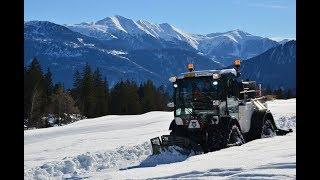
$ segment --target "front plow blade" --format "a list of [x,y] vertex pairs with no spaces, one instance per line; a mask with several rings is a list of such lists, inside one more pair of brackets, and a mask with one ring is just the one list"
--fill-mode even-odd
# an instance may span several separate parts
[[154,137],[156,138],[153,138],[149,141],[151,141],[152,149],[152,153],[155,154],[160,154],[161,150],[161,142],[159,137]]
[[181,150],[177,150],[184,154],[185,154],[187,150],[188,152],[192,150],[197,154],[203,152],[201,147],[197,144],[187,138],[183,137],[169,135],[165,135],[161,136],[161,139],[158,137],[157,137],[150,139],[152,147],[153,155],[160,154],[162,150],[163,151],[168,150],[169,147],[172,146],[176,146],[181,147],[178,149],[183,149]]

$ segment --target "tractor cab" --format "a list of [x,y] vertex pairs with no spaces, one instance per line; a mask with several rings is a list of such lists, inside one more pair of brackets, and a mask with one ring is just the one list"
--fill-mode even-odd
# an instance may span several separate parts
[[236,110],[241,101],[247,101],[251,98],[255,98],[257,94],[256,92],[255,81],[247,82],[239,81],[238,78],[240,74],[238,70],[240,64],[235,61],[236,67],[234,68],[218,70],[214,70],[194,71],[192,63],[188,65],[189,72],[183,73],[179,76],[171,77],[170,80],[173,84],[174,90],[172,107],[174,107],[174,116],[184,119],[189,119],[189,117],[196,114],[199,116],[205,115],[216,116],[226,116],[232,113],[238,113]]

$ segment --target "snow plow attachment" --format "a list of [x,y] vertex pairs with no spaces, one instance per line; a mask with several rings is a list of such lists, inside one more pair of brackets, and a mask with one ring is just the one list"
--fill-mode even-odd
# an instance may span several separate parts
[[168,135],[164,135],[160,137],[162,138],[157,137],[150,139],[152,147],[153,155],[160,154],[162,150],[163,151],[167,150],[169,146],[177,146],[184,150],[188,150],[188,151],[192,150],[196,153],[198,152],[202,152],[202,148],[197,144],[190,140],[190,139],[183,137]]

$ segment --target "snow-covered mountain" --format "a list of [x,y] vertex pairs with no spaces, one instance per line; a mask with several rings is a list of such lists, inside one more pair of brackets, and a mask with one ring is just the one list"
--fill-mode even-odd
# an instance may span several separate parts
[[241,69],[243,78],[253,79],[260,83],[265,87],[269,86],[272,88],[289,88],[294,90],[296,86],[296,40],[292,40],[288,42],[277,46],[277,47],[269,49],[269,50],[257,56],[242,62]]
[[183,34],[178,34],[174,27],[170,25],[165,23],[158,25],[149,23],[149,22],[140,20],[136,22],[130,19],[118,15],[111,17],[105,18],[94,23],[83,23],[72,25],[65,25],[70,29],[88,36],[96,38],[103,41],[107,45],[116,48],[129,50],[144,49],[171,48],[192,49],[194,48],[188,43],[188,39],[181,35]]
[[[262,68],[261,62],[273,62],[275,57],[268,55],[260,56],[257,58],[250,59],[263,53],[270,54],[272,48],[277,47],[282,47],[281,43],[265,38],[255,36],[240,30],[234,30],[222,33],[213,33],[205,35],[193,34],[185,32],[167,23],[155,24],[145,21],[140,20],[136,21],[120,16],[109,17],[93,23],[84,23],[73,25],[60,25],[45,21],[35,21],[25,22],[24,26],[25,63],[26,67],[31,62],[32,58],[37,57],[40,61],[44,70],[49,67],[53,72],[55,81],[63,82],[67,88],[72,85],[72,78],[73,74],[76,69],[81,70],[87,61],[94,68],[99,67],[108,80],[111,86],[122,78],[124,80],[129,78],[138,82],[142,82],[148,79],[152,79],[155,83],[159,85],[167,82],[168,77],[185,71],[185,65],[191,62],[195,64],[195,68],[200,70],[209,69],[216,69],[231,64],[236,58],[249,59],[247,62],[253,62],[244,70],[258,69],[253,66]],[[268,70],[252,71],[250,76],[254,76],[260,81],[268,84],[270,82],[273,87],[283,86],[277,82],[287,82],[286,78],[290,78],[290,85],[282,85],[290,87],[296,86],[291,77],[278,75],[276,82],[267,77],[276,76],[272,74],[281,74],[280,66],[276,68],[269,68]],[[277,50],[278,54],[278,59],[289,57],[295,57],[295,52]],[[284,64],[282,67],[291,72],[295,68],[295,64],[289,65]],[[274,62],[272,66],[278,66]]]
[[284,44],[294,39],[284,39],[277,42],[280,44]]
[[199,50],[210,57],[226,65],[231,65],[235,58],[239,58],[244,60],[258,55],[273,47],[277,46],[278,44],[277,42],[270,39],[252,35],[246,32],[245,32],[238,29],[230,31],[223,33],[215,33],[209,34],[205,36],[200,37],[198,41],[199,43]]
[[99,39],[108,44],[116,44],[118,48],[141,49],[170,48],[172,47],[186,49],[192,49],[202,53],[210,58],[220,62],[225,65],[229,65],[235,58],[247,59],[255,56],[279,44],[279,43],[270,39],[252,35],[238,29],[222,33],[213,33],[205,35],[195,34],[189,33],[179,29],[167,23],[156,24],[141,20],[136,21],[117,15],[115,16],[105,18],[96,22],[71,25],[67,25],[67,27],[74,31]]
[[49,67],[53,73],[55,82],[59,81],[65,84],[66,87],[71,87],[73,75],[76,69],[81,70],[86,63],[90,64],[93,69],[99,67],[102,73],[107,79],[111,86],[120,80],[131,79],[139,83],[151,79],[158,85],[168,82],[168,78],[172,75],[186,71],[186,64],[193,62],[197,68],[205,69],[212,68],[212,69],[221,68],[220,64],[213,61],[205,56],[198,54],[194,51],[190,51],[185,49],[170,48],[127,50],[122,50],[109,46],[96,38],[87,36],[71,30],[67,27],[44,21],[33,21],[24,23],[24,50],[25,48],[24,61],[26,67],[31,61],[35,57],[39,59],[44,71]]

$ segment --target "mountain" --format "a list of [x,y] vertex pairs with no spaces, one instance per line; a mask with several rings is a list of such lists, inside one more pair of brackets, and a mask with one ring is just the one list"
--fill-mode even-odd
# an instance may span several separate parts
[[113,48],[97,38],[87,36],[81,33],[75,32],[64,26],[45,21],[32,21],[24,23],[24,51],[25,49],[24,62],[26,67],[35,56],[39,60],[44,70],[49,67],[53,73],[55,82],[59,81],[64,83],[65,87],[71,87],[75,70],[81,70],[87,62],[94,69],[99,67],[102,73],[107,79],[111,86],[120,80],[131,79],[139,83],[151,78],[158,86],[167,82],[170,76],[179,73],[184,72],[187,64],[191,62],[200,69],[215,69],[223,67],[218,63],[213,61],[209,58],[194,51],[178,48],[145,49],[121,50],[117,48]]
[[229,65],[237,58],[243,59],[247,59],[258,55],[273,47],[277,46],[278,44],[277,42],[270,39],[252,35],[246,32],[236,29],[237,30],[230,31],[223,33],[214,33],[206,35],[198,38],[199,45],[198,48],[201,52],[210,57],[220,62],[225,65]]
[[70,29],[88,36],[96,38],[102,41],[108,46],[113,48],[130,50],[143,49],[171,48],[176,48],[192,50],[193,48],[182,38],[177,34],[173,34],[177,31],[174,31],[175,28],[166,23],[158,25],[151,24],[146,21],[140,21],[142,20],[136,22],[130,19],[116,15],[118,16],[109,17],[105,18],[94,23],[83,23],[72,25],[65,25]]
[[[119,16],[105,18],[94,23],[84,23],[73,25],[60,25],[46,21],[30,21],[24,23],[24,48],[25,52],[24,59],[25,67],[29,64],[34,57],[38,58],[44,70],[49,67],[55,76],[54,81],[59,81],[64,83],[66,87],[71,87],[74,70],[80,70],[88,62],[94,69],[98,67],[107,78],[111,86],[120,80],[131,79],[139,83],[151,79],[158,85],[166,83],[169,77],[185,71],[186,64],[194,63],[196,69],[202,70],[209,69],[219,69],[230,64],[237,58],[243,59],[244,76],[257,78],[261,82],[277,86],[291,87],[296,85],[290,77],[280,75],[284,70],[292,72],[296,66],[285,61],[285,65],[278,65],[275,60],[283,60],[295,58],[295,51],[285,50],[288,42],[284,44],[247,33],[238,29],[226,32],[202,35],[187,33],[167,23],[155,24],[140,20],[136,21]],[[263,66],[271,66],[264,70]],[[290,81],[284,82],[287,77]]]
[[296,40],[292,40],[288,42],[277,46],[277,47],[269,49],[269,50],[257,56],[244,61],[242,63],[241,67],[242,77],[255,80],[260,83],[265,87],[278,88],[283,88],[288,89],[286,88],[295,89],[296,87]]
[[277,42],[280,44],[284,44],[292,40],[293,39],[284,39],[280,41]]
[[126,50],[168,48],[176,48],[196,51],[200,52],[208,57],[225,65],[229,65],[236,58],[247,59],[260,54],[273,47],[279,45],[279,43],[270,39],[252,35],[238,29],[222,33],[213,33],[205,35],[194,34],[183,31],[167,23],[156,24],[141,20],[136,21],[117,15],[115,16],[105,18],[96,22],[88,23],[83,23],[72,25],[65,25],[70,29],[88,36],[97,38],[105,43],[106,45]]

